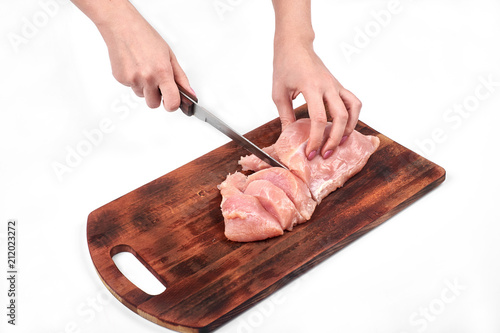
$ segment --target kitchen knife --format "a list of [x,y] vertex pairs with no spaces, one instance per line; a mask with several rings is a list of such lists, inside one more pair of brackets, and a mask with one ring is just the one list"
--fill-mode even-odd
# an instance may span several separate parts
[[246,138],[238,133],[225,123],[210,112],[198,104],[197,98],[183,89],[182,87],[178,86],[181,97],[181,102],[180,107],[184,114],[188,116],[194,115],[197,118],[211,125],[253,154],[265,162],[274,167],[281,167],[288,170],[288,168],[272,157]]

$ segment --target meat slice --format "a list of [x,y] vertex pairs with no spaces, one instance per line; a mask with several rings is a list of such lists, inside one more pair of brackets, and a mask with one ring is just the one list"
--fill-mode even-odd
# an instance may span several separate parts
[[269,181],[284,191],[288,197],[293,203],[303,218],[297,222],[300,223],[310,219],[316,206],[316,202],[312,198],[308,188],[301,180],[289,171],[285,169],[277,167],[272,167],[270,168],[264,169],[248,176],[248,181],[265,180]]
[[222,203],[229,197],[235,194],[241,194],[245,190],[247,181],[247,177],[243,174],[239,172],[235,172],[234,174],[229,174],[224,182],[217,186],[220,191],[223,198]]
[[[299,146],[305,142],[309,138],[310,120],[308,119],[300,119],[295,122],[287,126],[285,130],[281,134],[276,143],[268,147],[263,148],[264,151],[290,168],[290,167],[287,163],[291,162],[286,158],[291,156],[291,153],[296,151],[300,148]],[[238,163],[242,166],[243,171],[251,170],[252,171],[259,171],[271,167],[269,164],[261,160],[257,156],[253,155],[248,155],[241,158]]]
[[[309,135],[310,123],[310,119],[300,119],[286,127],[275,144],[272,149],[282,164],[284,164],[297,176],[304,181],[310,191],[313,198],[319,204],[323,198],[341,186],[350,178],[362,169],[371,155],[377,148],[379,144],[379,138],[372,136],[367,136],[355,131],[340,145],[335,150],[331,157],[325,160],[321,156],[317,156],[310,162],[305,155],[305,148]],[[259,164],[255,163],[256,157],[253,155],[239,161],[245,169],[254,167],[259,170],[270,166],[263,162]],[[330,122],[325,129],[325,141],[328,136],[332,125]]]
[[225,224],[225,236],[232,241],[243,242],[255,241],[278,236],[283,235],[283,229],[277,219],[265,209],[257,198],[251,195],[245,194],[241,191],[246,183],[246,178],[243,174],[236,172],[235,174],[229,175],[223,183],[219,185],[223,199],[221,205],[222,212]]
[[[252,154],[253,155],[242,156],[238,162],[242,167],[242,171],[258,171],[270,167],[270,165]],[[280,160],[274,148],[274,145],[261,149],[275,159]]]
[[250,195],[246,195],[240,193],[227,198],[221,206],[225,224],[225,236],[232,241],[243,242],[247,242],[261,240],[282,235],[283,230],[279,222],[268,212],[263,208],[258,199]]
[[300,221],[305,220],[300,214],[293,203],[283,190],[276,186],[268,180],[255,180],[249,183],[244,193],[248,195],[251,195],[258,199],[262,206],[278,220],[283,230],[287,230],[291,231],[293,227]]

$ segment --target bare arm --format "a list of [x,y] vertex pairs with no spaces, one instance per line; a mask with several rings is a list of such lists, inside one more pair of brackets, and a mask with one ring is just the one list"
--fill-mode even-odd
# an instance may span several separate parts
[[[302,93],[308,105],[309,113],[312,123],[309,140],[306,149],[306,155],[310,160],[320,153],[325,159],[332,155],[334,148],[339,145],[343,137],[350,135],[354,129],[358,119],[361,107],[361,103],[356,96],[342,86],[328,70],[313,50],[314,33],[311,21],[311,0],[273,0],[276,22],[274,45],[273,99],[278,109],[283,128],[295,120],[292,104],[292,100]],[[325,104],[333,119],[333,127],[325,144],[321,147],[326,121],[326,113]]]
[[121,83],[132,88],[137,95],[145,98],[148,106],[154,108],[160,106],[163,95],[163,104],[166,110],[173,111],[179,107],[180,101],[179,91],[176,84],[194,93],[185,74],[171,49],[154,28],[148,23],[128,0],[71,0],[74,4],[92,20],[100,32],[107,46],[114,77]]

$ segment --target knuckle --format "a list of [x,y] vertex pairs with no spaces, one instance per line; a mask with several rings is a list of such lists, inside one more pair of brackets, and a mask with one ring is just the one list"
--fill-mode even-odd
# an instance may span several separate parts
[[171,98],[167,100],[164,99],[164,106],[167,111],[174,111],[178,109],[180,104],[180,101],[177,101]]
[[[175,73],[175,78],[181,81],[186,81],[188,84],[188,78],[186,74],[182,71],[181,71],[177,73]],[[167,72],[163,75],[168,75],[168,72]]]
[[358,98],[354,98],[353,104],[352,102],[354,108],[358,109],[358,110],[362,108],[362,103]]
[[134,93],[139,97],[143,98],[144,97],[144,93],[140,90],[136,89],[133,89]]
[[163,79],[171,76],[172,74],[172,72],[170,68],[163,66],[154,71],[154,73],[159,77]]
[[288,126],[294,122],[294,119],[293,119],[286,117],[281,117],[281,123],[282,129],[284,129]]
[[332,87],[336,87],[335,81],[333,77],[330,73],[323,73],[320,77],[323,81],[324,82],[328,84],[328,86]]
[[317,150],[320,146],[322,141],[322,137],[318,136],[316,137],[310,137],[309,142],[310,140],[310,149],[313,150]]
[[122,80],[122,76],[113,69],[112,70],[112,74],[115,79],[119,82],[123,84]]
[[325,114],[322,113],[314,118],[313,120],[317,125],[318,126],[322,126],[322,127],[326,126],[327,122],[327,118]]
[[[344,133],[344,136],[349,136],[354,130],[353,126],[347,126]],[[342,139],[343,141],[343,138]]]
[[151,99],[147,99],[146,101],[149,108],[156,108],[160,105],[160,101]]
[[171,112],[176,110],[179,107],[173,106],[173,104],[169,103],[164,103],[164,107],[166,110]]
[[339,121],[343,122],[347,122],[347,121],[349,117],[347,112],[345,111],[341,111],[343,112],[338,112],[336,115],[336,119]]
[[287,119],[281,119],[281,123],[282,129],[286,128],[287,126],[291,124],[291,122]]
[[155,72],[151,70],[147,70],[142,73],[143,80],[148,84],[151,85],[155,83],[156,79],[156,74]]
[[272,99],[273,101],[276,105],[281,104],[284,102],[284,98],[282,94],[278,94],[276,91],[273,91],[272,94]]
[[308,82],[306,86],[307,87],[306,89],[312,92],[318,92],[323,90],[321,82],[317,80],[313,80],[309,82]]
[[130,74],[128,75],[128,79],[131,85],[132,84],[134,86],[141,86],[143,82],[142,77],[142,73],[138,72],[134,72],[136,73]]
[[133,81],[130,76],[127,75],[119,71],[113,70],[112,69],[112,74],[115,79],[120,83],[127,86],[131,86],[133,82]]

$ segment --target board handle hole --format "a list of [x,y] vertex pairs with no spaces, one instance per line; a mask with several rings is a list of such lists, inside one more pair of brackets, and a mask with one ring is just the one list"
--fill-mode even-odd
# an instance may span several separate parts
[[145,264],[143,261],[131,247],[127,245],[120,245],[113,248],[111,252],[111,256],[113,261],[121,273],[133,284],[144,292],[152,296],[160,294],[166,290],[166,287],[152,271],[152,268]]

